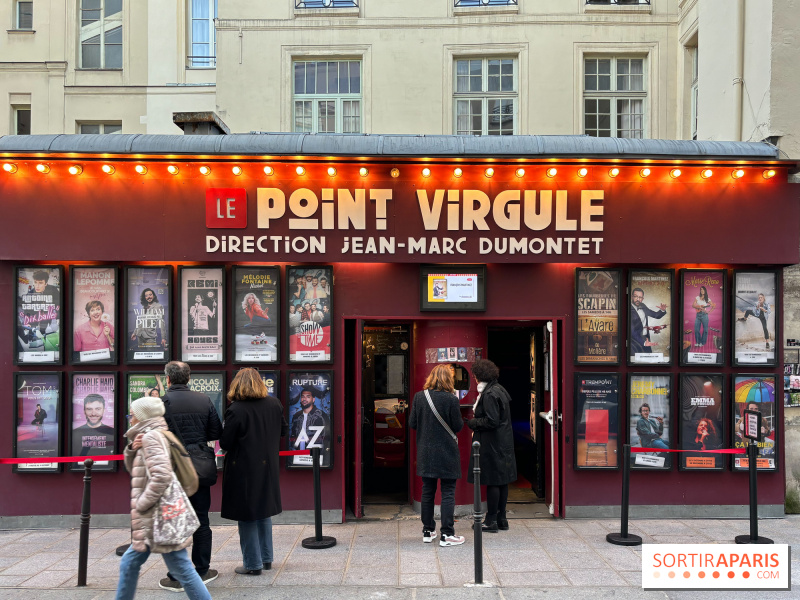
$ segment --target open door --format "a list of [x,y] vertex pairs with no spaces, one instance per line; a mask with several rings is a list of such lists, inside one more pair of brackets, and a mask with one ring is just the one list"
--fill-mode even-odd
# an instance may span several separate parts
[[346,362],[347,379],[350,383],[346,390],[347,405],[346,412],[346,444],[348,459],[348,467],[346,477],[347,503],[356,518],[363,517],[363,475],[362,471],[363,459],[362,434],[364,417],[361,398],[362,381],[361,364],[363,320],[359,319],[348,319],[345,323],[345,346],[348,348]]
[[544,367],[546,371],[545,382],[545,410],[539,413],[540,417],[546,421],[545,432],[545,444],[546,464],[550,465],[549,473],[544,475],[550,479],[546,484],[546,497],[549,507],[549,513],[556,517],[561,516],[560,503],[560,458],[559,437],[562,424],[559,406],[560,389],[559,356],[560,348],[558,332],[558,321],[549,321],[545,329],[545,338],[546,342]]

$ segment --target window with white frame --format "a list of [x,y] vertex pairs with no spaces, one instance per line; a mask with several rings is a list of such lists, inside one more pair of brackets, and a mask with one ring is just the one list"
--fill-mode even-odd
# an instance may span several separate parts
[[16,13],[15,16],[15,29],[20,30],[33,30],[33,1],[27,1],[17,0],[15,8]]
[[14,133],[17,135],[31,135],[31,109],[30,105],[13,106],[14,128]]
[[211,68],[216,66],[216,41],[215,20],[217,16],[218,0],[190,0],[190,34],[191,38],[190,45],[190,53],[188,57],[188,66],[195,68]]
[[645,86],[645,59],[626,57],[586,57],[584,61],[584,133],[591,136],[602,137],[643,138],[645,134],[645,108],[647,97]]
[[83,134],[112,134],[121,133],[122,127],[121,122],[86,122],[82,123],[78,123],[78,133]]
[[518,97],[517,70],[517,58],[479,58],[456,58],[455,63],[454,110],[456,135],[512,135],[516,133]]
[[698,48],[696,47],[690,49],[692,57],[692,78],[690,90],[691,98],[691,133],[693,141],[697,139],[698,111]]
[[298,61],[293,62],[294,76],[293,103],[294,131],[312,133],[362,133],[362,111],[361,60]]
[[84,69],[122,69],[122,0],[80,0],[80,67]]

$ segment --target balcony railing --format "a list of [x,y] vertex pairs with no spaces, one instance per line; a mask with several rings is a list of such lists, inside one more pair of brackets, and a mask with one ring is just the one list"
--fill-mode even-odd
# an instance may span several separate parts
[[488,6],[494,6],[517,5],[519,0],[454,0],[454,7],[465,7]]
[[209,68],[216,67],[216,56],[189,55],[187,57],[189,64],[190,68]]
[[651,0],[586,0],[586,5],[651,5]]
[[313,9],[336,8],[347,8],[358,7],[358,0],[295,0],[295,9]]

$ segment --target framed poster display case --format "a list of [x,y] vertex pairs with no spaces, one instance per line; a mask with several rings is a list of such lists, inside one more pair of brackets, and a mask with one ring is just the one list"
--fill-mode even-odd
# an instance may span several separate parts
[[[290,371],[287,375],[287,394],[285,403],[287,418],[290,428],[289,436],[287,440],[287,450],[298,450],[320,448],[320,467],[328,469],[333,468],[333,431],[332,427],[333,403],[333,371]],[[311,456],[289,456],[286,463],[287,469],[298,468],[311,469],[313,465]]]
[[[726,414],[725,406],[726,402],[725,377],[721,374],[706,374],[684,373],[679,376],[680,407],[679,416],[679,449],[692,451],[713,450],[725,448]],[[726,467],[726,459],[724,454],[710,454],[699,452],[685,452],[678,455],[678,469],[684,471],[723,471]]]
[[119,296],[118,291],[119,269],[115,266],[99,265],[97,266],[74,266],[70,268],[71,326],[72,333],[69,360],[70,364],[103,365],[117,365],[119,342],[119,323],[118,316]]
[[126,306],[125,311],[126,324],[125,337],[125,364],[165,364],[170,360],[172,343],[171,321],[172,303],[172,265],[149,266],[128,266],[124,268]]
[[778,272],[774,270],[756,271],[734,270],[733,275],[732,327],[733,337],[733,366],[776,366],[778,359],[778,331],[776,324],[780,323],[780,309],[778,293]]
[[[193,391],[199,392],[208,396],[214,406],[221,421],[223,421],[225,410],[227,406],[226,395],[225,372],[219,371],[193,371],[188,383],[188,387]],[[216,457],[217,469],[220,470],[224,467],[224,456],[221,456],[221,449],[219,445],[219,439],[214,442],[214,448]]]
[[225,297],[224,290],[225,270],[223,266],[178,266],[178,279],[181,299],[179,316],[180,344],[180,355],[182,361],[193,364],[220,364],[224,362],[225,350]]
[[[38,459],[61,456],[62,441],[61,432],[62,372],[14,372],[13,377],[14,393],[14,406],[12,444],[12,458],[33,458]],[[46,463],[12,464],[12,471],[22,473],[57,473],[61,471],[61,463]]]
[[668,366],[672,364],[672,344],[673,272],[669,270],[629,270],[628,290],[627,365],[651,365]]
[[60,265],[20,265],[14,267],[14,286],[15,328],[12,336],[13,344],[13,365],[61,365],[63,358],[63,306],[62,299],[64,279],[64,268]]
[[[280,362],[280,267],[274,266],[234,266],[232,270],[233,283],[231,287],[231,309],[234,338],[233,364],[272,364]],[[293,303],[294,308],[290,315],[296,314],[296,307]]]
[[[760,433],[761,437],[757,449],[757,469],[761,471],[778,471],[778,458],[780,419],[778,404],[775,399],[777,380],[774,374],[740,374],[733,377],[733,412],[731,421],[733,428],[732,440],[734,448],[747,448],[748,441],[744,436],[744,410],[751,410],[761,413]],[[733,470],[748,470],[749,460],[746,455],[733,455]]]
[[723,366],[727,350],[726,337],[725,314],[727,302],[727,273],[723,270],[696,270],[682,269],[679,276],[680,298],[680,366],[704,365]]
[[147,395],[155,397],[162,397],[166,390],[166,376],[162,373],[132,373],[130,372],[126,374],[126,385],[125,392],[127,397],[126,408],[126,414],[130,414],[130,406],[133,401]]
[[[70,398],[68,448],[69,456],[92,456],[116,454],[118,433],[121,429],[117,422],[117,375],[113,372],[101,373],[83,372],[77,373],[70,374]],[[118,461],[100,461],[94,460],[93,471],[117,471]],[[85,466],[81,463],[71,463],[68,470],[83,472]]]
[[304,363],[333,363],[332,347],[333,333],[333,266],[289,266],[287,270],[286,282],[287,314],[288,364]]
[[672,375],[660,373],[628,373],[628,416],[629,436],[631,447],[647,448],[647,452],[631,453],[631,469],[648,470],[672,470],[672,455],[668,453],[659,453],[659,450],[674,449],[673,439],[672,400]]
[[574,465],[577,470],[589,470],[593,469],[606,470],[619,468],[619,449],[621,414],[619,387],[619,375],[615,373],[584,373],[576,372],[575,377],[575,421],[574,425],[575,455]]
[[620,361],[620,291],[621,271],[617,269],[598,269],[576,268],[575,343],[575,365],[618,365]]

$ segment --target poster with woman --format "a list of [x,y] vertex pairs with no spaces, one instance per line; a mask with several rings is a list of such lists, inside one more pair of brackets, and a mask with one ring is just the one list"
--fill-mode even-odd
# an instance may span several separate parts
[[181,360],[188,363],[218,364],[224,362],[224,282],[225,274],[224,267],[181,267],[179,269],[179,285],[181,292],[180,326],[181,336]]
[[[116,373],[85,373],[71,374],[71,400],[70,455],[91,457],[116,453],[117,430],[116,411]],[[117,471],[117,461],[94,461],[93,470],[100,471]],[[71,463],[69,469],[73,471],[84,471],[83,463]]]
[[575,373],[575,426],[574,437],[576,445],[575,450],[575,469],[619,469],[618,448],[620,425],[619,376],[615,374],[595,373]]
[[[290,426],[290,431],[287,446],[287,450],[299,450],[320,448],[320,465],[323,469],[333,467],[332,395],[333,371],[292,371],[288,373],[287,398],[287,419]],[[289,456],[287,460],[287,468],[313,468],[312,456]]]
[[332,363],[332,354],[333,268],[329,266],[317,267],[287,267],[287,280],[289,356],[289,363]]
[[[771,471],[777,470],[777,451],[778,421],[777,406],[775,401],[776,379],[774,375],[736,375],[734,379],[734,400],[732,420],[734,448],[746,448],[748,441],[744,436],[744,411],[747,409],[761,413],[760,433],[762,437],[758,443],[756,463],[758,470]],[[746,455],[734,455],[734,470],[746,470],[749,466],[749,461]]]
[[280,267],[269,267],[233,266],[233,294],[230,309],[233,315],[234,339],[234,363],[280,363],[279,348],[279,337],[280,303],[279,295],[280,277]]
[[[191,375],[188,386],[191,390],[205,394],[210,398],[222,422],[224,419],[224,415],[227,404],[225,396],[225,372],[202,372],[194,371]],[[216,456],[217,468],[220,471],[224,465],[224,457],[217,439],[213,444]]]
[[575,364],[592,364],[615,365],[619,364],[619,324],[620,280],[621,274],[619,270],[606,270],[577,268],[576,273],[576,344]]
[[700,451],[713,450],[724,448],[725,436],[724,377],[720,374],[681,374],[679,383],[680,391],[680,414],[679,449],[699,451],[681,453],[678,459],[679,470],[696,471],[722,471],[726,462],[724,454],[707,454]]
[[720,366],[724,365],[725,343],[723,316],[725,311],[726,283],[726,272],[722,270],[691,270],[683,269],[680,273],[681,307],[681,339],[680,362],[681,366],[694,365],[713,365]]
[[[61,407],[62,374],[58,372],[45,373],[39,372],[17,372],[13,373],[16,398],[14,405],[14,421],[15,425],[12,458],[22,458],[41,459],[60,456],[61,440],[61,431],[59,418]],[[60,463],[38,462],[12,465],[12,472],[58,473],[61,469]]]
[[672,291],[673,272],[668,270],[659,270],[637,271],[632,270],[629,274],[628,339],[628,365],[672,365],[671,352],[671,339],[672,331],[671,322],[673,298]]
[[125,268],[126,308],[125,362],[131,364],[165,363],[169,361],[171,350],[171,310],[172,266],[155,266],[137,267],[130,266]]
[[161,397],[165,394],[166,376],[162,373],[127,373],[126,391],[127,397],[126,414],[130,414],[130,409],[131,403],[135,400],[145,396]]
[[72,344],[70,356],[70,364],[117,364],[117,287],[118,269],[112,266],[75,266],[70,269],[71,278]]
[[646,448],[647,452],[631,452],[631,468],[645,470],[672,470],[671,454],[658,451],[673,448],[672,437],[671,412],[672,401],[671,392],[671,375],[659,374],[636,374],[628,373],[628,384],[629,439],[632,447]]
[[57,365],[62,363],[63,338],[61,334],[63,267],[42,265],[15,266],[16,326],[14,341],[13,364]]
[[732,313],[733,319],[733,366],[745,365],[764,366],[773,366],[777,364],[777,350],[776,325],[779,321],[777,298],[777,273],[773,271],[734,271],[733,278],[734,309]]

